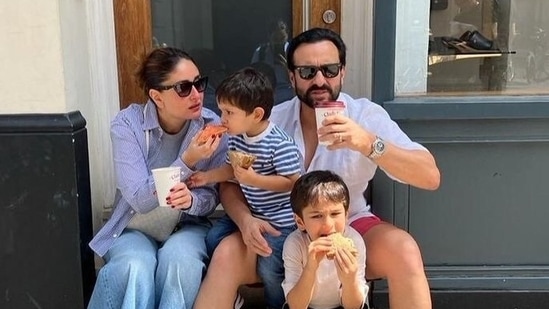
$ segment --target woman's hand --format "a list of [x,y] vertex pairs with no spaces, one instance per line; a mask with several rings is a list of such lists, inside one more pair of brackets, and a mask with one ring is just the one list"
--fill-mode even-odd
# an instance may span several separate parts
[[216,150],[220,144],[221,140],[221,135],[214,135],[209,138],[207,142],[203,143],[199,143],[198,140],[201,130],[192,138],[188,148],[182,153],[181,158],[182,160],[188,167],[192,168],[201,160],[211,157]]
[[167,202],[172,208],[181,210],[185,210],[191,207],[192,203],[192,196],[191,192],[188,187],[184,183],[180,182],[173,187],[170,191],[170,193],[167,198]]

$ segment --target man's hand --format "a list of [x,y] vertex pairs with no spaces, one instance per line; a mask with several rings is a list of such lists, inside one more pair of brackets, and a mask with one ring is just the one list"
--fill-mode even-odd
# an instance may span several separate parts
[[266,257],[272,255],[272,250],[263,236],[264,233],[268,233],[274,236],[278,236],[282,233],[272,227],[269,223],[263,220],[250,216],[246,221],[244,225],[240,227],[241,232],[244,243],[253,251],[257,254]]
[[318,131],[319,137],[319,141],[327,141],[333,144],[327,146],[329,150],[341,149],[342,148],[348,148],[363,153],[370,153],[372,145],[375,139],[375,134],[367,131],[352,120],[345,116],[340,114],[332,116],[326,117],[322,123],[323,125]]
[[[383,168],[386,173],[397,179],[401,182],[406,183],[418,188],[429,190],[436,190],[440,184],[440,174],[434,158],[429,151],[421,149],[407,149],[401,148],[393,144],[389,141],[385,139],[385,151],[383,156],[376,159],[374,163]],[[326,141],[335,142],[331,145],[327,146],[327,149],[332,150],[348,148],[359,152],[366,157],[372,153],[372,145],[376,137],[373,133],[361,127],[350,119],[342,115],[327,116],[322,123],[324,125],[318,129],[319,141]]]

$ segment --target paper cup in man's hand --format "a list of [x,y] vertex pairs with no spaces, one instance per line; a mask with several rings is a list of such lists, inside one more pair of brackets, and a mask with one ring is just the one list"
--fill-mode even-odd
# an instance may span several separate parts
[[[315,110],[317,129],[322,128],[322,122],[326,117],[339,114],[345,114],[346,110],[345,103],[340,101],[329,101],[327,102],[316,102],[314,106]],[[327,141],[323,141],[318,144],[325,145],[329,145],[333,143]]]

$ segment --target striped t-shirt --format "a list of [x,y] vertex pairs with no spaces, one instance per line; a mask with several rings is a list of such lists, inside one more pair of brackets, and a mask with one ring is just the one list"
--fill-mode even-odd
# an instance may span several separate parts
[[[229,149],[245,152],[256,156],[257,157],[252,167],[256,173],[264,175],[275,175],[288,176],[302,172],[302,163],[301,156],[292,138],[288,135],[280,128],[273,123],[270,123],[267,129],[257,136],[250,137],[245,134],[230,137],[229,142]],[[269,222],[276,227],[290,227],[295,225],[292,208],[290,202],[290,191],[286,192],[275,192],[241,184],[241,188],[247,200],[253,215]],[[230,164],[228,156],[226,162]]]

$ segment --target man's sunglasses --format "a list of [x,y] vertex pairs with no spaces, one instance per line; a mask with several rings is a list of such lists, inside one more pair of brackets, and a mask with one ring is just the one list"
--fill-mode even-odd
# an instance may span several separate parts
[[335,64],[329,64],[318,66],[296,66],[296,69],[302,79],[308,80],[313,79],[316,75],[319,70],[325,78],[332,78],[336,77],[339,73],[342,66],[339,62]]
[[204,76],[192,82],[190,81],[181,81],[169,86],[159,86],[157,90],[168,90],[173,88],[176,93],[181,97],[186,97],[190,95],[193,85],[199,93],[204,92],[207,86],[208,81],[208,77]]

